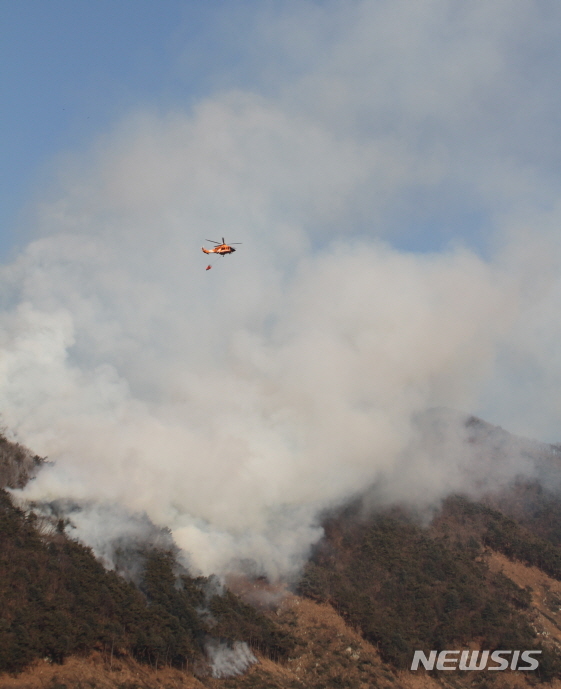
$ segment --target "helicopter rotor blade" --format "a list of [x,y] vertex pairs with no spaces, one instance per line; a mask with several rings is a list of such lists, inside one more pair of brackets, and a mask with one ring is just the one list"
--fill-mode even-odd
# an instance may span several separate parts
[[218,242],[214,240],[207,239],[204,241],[208,241],[214,243],[218,245],[220,245],[220,242]]

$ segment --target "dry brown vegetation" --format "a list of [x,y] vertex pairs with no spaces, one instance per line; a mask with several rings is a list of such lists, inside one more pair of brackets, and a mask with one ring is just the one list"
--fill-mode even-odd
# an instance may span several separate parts
[[[140,551],[142,577],[136,585],[103,568],[88,549],[68,539],[62,530],[16,508],[5,491],[0,491],[0,679],[0,689],[378,689],[453,689],[519,689],[539,684],[561,689],[561,526],[561,499],[536,483],[520,483],[479,503],[460,496],[450,497],[428,527],[401,508],[366,514],[359,501],[325,517],[325,538],[311,558],[299,584],[299,595],[264,580],[231,579],[225,592],[210,579],[192,578],[178,566],[173,549]],[[539,648],[543,653],[538,673],[443,672],[408,671],[414,649]],[[244,674],[224,679],[214,678],[204,647],[211,636],[224,643],[247,642],[258,660]],[[10,487],[24,483],[43,461],[0,437],[0,479]]]

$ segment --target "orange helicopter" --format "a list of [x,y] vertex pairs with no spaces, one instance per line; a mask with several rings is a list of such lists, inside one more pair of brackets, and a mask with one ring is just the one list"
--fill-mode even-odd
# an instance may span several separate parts
[[[222,243],[217,242],[213,240],[205,240],[213,243],[217,245],[217,246],[209,250],[202,247],[202,251],[207,254],[213,253],[223,255],[230,254],[236,251],[232,245],[226,245],[224,238],[222,238]],[[242,244],[240,243],[232,243],[235,244]]]
[[[217,242],[213,240],[206,240],[218,245],[213,248],[209,250],[202,247],[202,251],[206,254],[218,254],[222,256],[235,252],[237,250],[231,245],[226,245],[224,238],[222,238],[222,243]],[[211,269],[212,266],[209,264],[206,269],[207,270]],[[235,244],[242,244],[240,243],[232,243]]]

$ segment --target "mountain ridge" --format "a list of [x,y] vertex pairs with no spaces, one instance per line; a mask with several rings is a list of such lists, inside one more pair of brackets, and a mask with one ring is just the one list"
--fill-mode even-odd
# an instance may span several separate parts
[[[511,472],[501,489],[449,495],[427,513],[413,505],[374,505],[374,488],[322,516],[325,535],[312,554],[295,592],[269,583],[263,577],[230,579],[230,588],[203,578],[194,578],[177,563],[174,550],[147,545],[137,585],[103,569],[89,549],[67,538],[64,521],[46,520],[14,506],[8,494],[2,491],[0,533],[4,586],[0,586],[2,613],[0,632],[0,687],[61,689],[76,686],[123,689],[167,687],[245,689],[264,687],[295,689],[416,687],[524,687],[539,683],[561,688],[561,543],[560,456],[558,447],[516,437],[471,415],[432,413],[420,434],[429,449],[453,418],[461,420],[459,436],[465,447],[487,461],[504,465],[515,452],[515,466],[534,466],[528,477]],[[409,670],[413,649],[482,648],[534,648],[542,650],[539,672],[531,673],[416,673]],[[1,480],[9,487],[21,487],[45,461],[4,438],[0,443]],[[68,606],[80,598],[72,588],[82,589],[86,599],[98,590],[97,616]],[[68,618],[46,647],[38,629],[60,624],[66,609]],[[226,667],[231,663],[232,677],[212,662],[211,638]],[[73,631],[72,614],[90,626],[89,636]],[[125,599],[129,617],[118,607]],[[28,610],[42,611],[37,619]]]

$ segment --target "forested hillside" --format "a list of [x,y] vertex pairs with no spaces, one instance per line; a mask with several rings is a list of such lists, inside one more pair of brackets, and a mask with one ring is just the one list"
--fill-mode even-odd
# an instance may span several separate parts
[[[67,671],[88,687],[129,689],[175,687],[224,687],[228,689],[310,689],[392,687],[521,687],[544,682],[561,687],[561,558],[559,520],[561,505],[553,480],[548,488],[536,479],[518,481],[477,501],[461,495],[449,496],[428,519],[401,505],[377,510],[364,495],[323,516],[324,537],[312,554],[294,592],[261,579],[232,582],[237,595],[213,578],[194,577],[178,562],[177,551],[168,537],[161,540],[165,548],[147,544],[136,551],[138,575],[131,579],[104,568],[88,548],[66,536],[64,523],[21,510],[5,490],[0,490],[0,687],[40,687],[70,689],[78,680],[67,680]],[[409,673],[413,651],[450,648],[535,649],[542,651],[538,671],[526,673]],[[4,484],[21,485],[41,466],[42,460],[3,439]],[[547,469],[551,476],[557,469],[558,453],[551,453]],[[269,603],[259,610],[248,603],[265,600]]]
[[192,577],[178,565],[173,551],[147,550],[143,555],[143,569],[139,585],[129,582],[114,572],[105,570],[89,549],[70,539],[59,529],[49,529],[40,518],[14,507],[8,493],[0,490],[0,671],[20,671],[36,659],[45,658],[60,665],[70,654],[86,654],[96,649],[116,658],[127,654],[151,666],[171,666],[201,673],[209,672],[205,647],[213,638],[230,647],[236,641],[250,642],[252,647],[277,660],[287,656],[293,645],[290,635],[282,631],[270,620],[222,587],[213,579]]
[[365,638],[378,648],[383,659],[394,667],[405,669],[409,667],[415,649],[435,649],[466,648],[474,639],[485,649],[538,649],[542,650],[539,678],[549,680],[561,673],[561,658],[553,647],[541,645],[527,615],[531,602],[531,591],[520,587],[501,573],[491,572],[484,557],[486,549],[496,550],[523,562],[540,567],[554,578],[561,579],[561,557],[555,546],[534,535],[499,512],[461,497],[449,498],[429,528],[423,527],[403,510],[394,509],[367,518],[361,517],[360,504],[351,505],[325,521],[326,537],[307,566],[299,587],[302,594],[333,605],[353,627],[358,627]]
[[14,507],[7,493],[0,491],[0,604],[2,612],[0,631],[0,670],[20,670],[34,659],[46,657],[60,664],[69,654],[89,652],[95,648],[111,649],[112,654],[128,653],[141,661],[156,666],[160,664],[192,669],[204,660],[204,644],[210,638],[218,638],[226,642],[246,641],[275,658],[286,656],[291,648],[291,640],[269,620],[210,579],[191,577],[180,569],[172,552],[146,552],[141,585],[137,587],[114,572],[105,570],[88,549],[60,533],[45,534],[38,530],[37,518]]
[[0,434],[0,488],[21,488],[32,478],[45,462],[43,458],[35,455],[19,443],[10,442],[4,435]]

